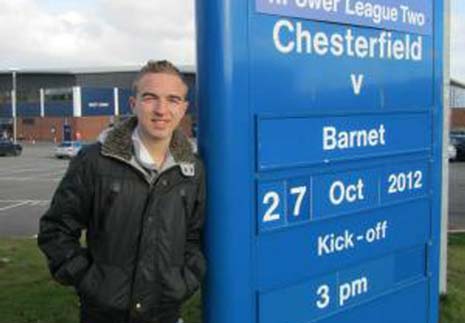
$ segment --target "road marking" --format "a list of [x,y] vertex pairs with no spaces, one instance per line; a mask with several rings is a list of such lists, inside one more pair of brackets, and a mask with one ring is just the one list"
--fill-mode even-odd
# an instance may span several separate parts
[[50,200],[0,200],[0,203],[5,203],[12,204],[4,207],[0,207],[0,212],[19,207],[24,206],[46,206],[49,204]]
[[50,181],[54,182],[58,182],[60,181],[62,177],[49,178],[31,177],[0,177],[0,181],[16,181],[23,182],[27,181],[44,182],[50,182]]
[[28,203],[29,202],[25,201],[23,202],[19,202],[2,208],[0,208],[0,211],[3,211],[14,208],[24,205]]
[[62,172],[64,173],[66,171],[67,167],[61,168],[63,167],[50,167],[38,169],[37,167],[35,168],[27,168],[10,170],[4,171],[0,171],[0,176],[7,175],[19,174],[28,173],[34,173],[31,175],[37,174],[41,175],[39,174],[54,172]]
[[55,177],[56,176],[62,176],[64,175],[64,171],[62,172],[55,170],[50,172],[45,172],[37,174],[36,177],[37,178],[46,178],[51,176]]
[[8,167],[8,169],[3,171],[0,171],[0,174],[8,174],[26,172],[39,172],[43,170],[47,170],[51,168],[51,167],[48,166],[44,168],[38,168],[37,166],[33,167],[25,167],[22,165],[17,165],[17,167]]

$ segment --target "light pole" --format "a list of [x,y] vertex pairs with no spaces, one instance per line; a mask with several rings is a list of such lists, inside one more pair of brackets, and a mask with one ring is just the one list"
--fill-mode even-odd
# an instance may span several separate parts
[[17,69],[10,69],[12,72],[12,87],[11,98],[12,108],[13,128],[13,138],[15,145],[17,141],[16,115],[17,113],[17,85],[16,83]]

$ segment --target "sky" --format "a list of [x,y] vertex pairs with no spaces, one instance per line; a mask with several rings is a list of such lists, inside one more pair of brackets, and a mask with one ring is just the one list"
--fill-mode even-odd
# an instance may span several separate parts
[[450,38],[450,53],[451,51],[450,60],[450,71],[451,77],[465,83],[465,0],[449,0],[451,1]]
[[119,0],[0,0],[0,49],[0,69],[17,68],[66,68],[108,66],[126,66],[142,64],[150,58],[167,58],[178,64],[191,64],[195,63],[194,0],[177,0],[173,1],[159,0],[141,1]]
[[[38,68],[43,69],[53,68],[108,67],[141,65],[149,59],[168,59],[179,65],[195,65],[195,35],[194,0],[176,0],[172,1],[162,0],[139,1],[123,0],[0,0],[0,37],[1,41],[0,60],[0,70],[6,70],[11,68],[22,69]],[[460,81],[465,82],[465,0],[451,0],[451,33],[450,52],[451,76]]]

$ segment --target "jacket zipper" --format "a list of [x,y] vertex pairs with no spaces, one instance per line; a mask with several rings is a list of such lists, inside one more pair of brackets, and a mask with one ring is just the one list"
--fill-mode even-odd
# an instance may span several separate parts
[[131,317],[131,313],[134,305],[134,289],[137,272],[139,260],[140,249],[142,241],[145,215],[147,211],[154,191],[162,175],[166,173],[164,170],[152,183],[149,184],[149,191],[145,201],[145,203],[142,214],[137,241],[136,252],[136,257],[132,274],[131,280],[130,291],[130,295],[129,299],[130,309],[129,309],[127,322],[132,322]]
[[126,321],[130,323],[132,321],[131,314],[133,310],[133,306],[135,305],[133,300],[134,296],[134,288],[137,271],[138,268],[140,248],[142,240],[143,234],[145,214],[146,213],[151,200],[152,193],[156,186],[158,179],[153,183],[149,184],[149,190],[145,202],[142,214],[141,213],[141,218],[138,235],[136,247],[136,258],[134,263],[134,267],[132,271],[131,278],[130,290],[129,299],[129,307],[128,316]]

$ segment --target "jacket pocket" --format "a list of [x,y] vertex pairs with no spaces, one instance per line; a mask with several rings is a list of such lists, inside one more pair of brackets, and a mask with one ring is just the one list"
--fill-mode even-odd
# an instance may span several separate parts
[[163,278],[162,301],[167,302],[181,302],[185,300],[189,294],[188,291],[187,285],[182,274],[182,267],[176,266],[168,269],[162,274]]
[[98,294],[99,286],[103,277],[94,262],[89,268],[79,283],[77,287],[77,291],[80,297],[93,301],[94,301],[98,298]]
[[93,263],[77,287],[78,294],[84,303],[100,307],[106,309],[110,309],[123,310],[127,308],[129,304],[129,294],[130,282],[125,271],[118,267],[102,264],[97,264]]

